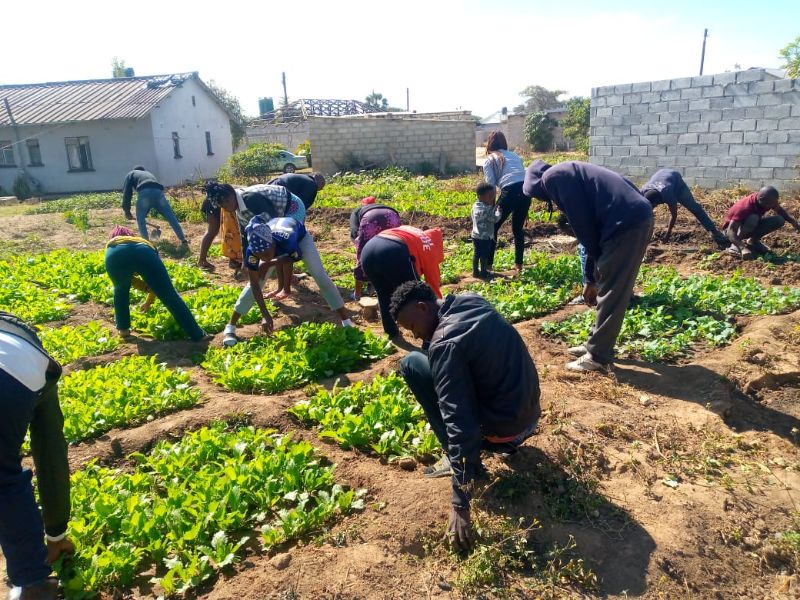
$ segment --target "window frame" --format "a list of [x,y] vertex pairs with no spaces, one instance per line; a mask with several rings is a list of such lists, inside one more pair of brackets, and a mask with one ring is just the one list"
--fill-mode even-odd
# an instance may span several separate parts
[[[14,144],[12,140],[0,140],[0,168],[17,168],[16,159],[16,154],[14,151]],[[11,162],[6,162],[7,153],[10,153]]]
[[180,139],[178,131],[172,131],[173,155],[173,159],[179,159],[183,158],[180,148]]
[[[28,155],[28,167],[43,167],[44,165],[41,152],[41,146],[40,142],[38,138],[29,138],[26,142],[26,148]],[[30,149],[35,146],[38,159],[38,161],[34,161],[34,156]]]
[[[87,172],[95,171],[92,158],[89,137],[87,136],[71,136],[64,138],[67,157],[68,172],[72,173]],[[79,158],[81,165],[77,167],[73,166],[69,148],[72,144],[78,147]],[[82,155],[81,148],[86,148]]]
[[207,152],[207,156],[213,156],[214,154],[212,144],[211,136],[211,132],[206,130],[205,134],[206,148]]

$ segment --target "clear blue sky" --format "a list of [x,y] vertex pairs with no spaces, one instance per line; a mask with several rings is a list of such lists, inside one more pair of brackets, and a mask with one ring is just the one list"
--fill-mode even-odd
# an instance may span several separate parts
[[52,0],[9,2],[2,8],[7,53],[0,65],[0,84],[108,77],[112,56],[119,56],[140,75],[198,70],[204,80],[212,79],[239,97],[247,114],[256,114],[258,96],[280,96],[280,72],[286,71],[290,98],[363,98],[374,89],[384,94],[393,105],[405,107],[406,86],[410,88],[412,110],[468,109],[481,116],[520,102],[518,92],[531,83],[565,90],[571,95],[586,95],[595,86],[698,74],[703,28],[709,28],[705,73],[712,73],[754,66],[779,67],[778,50],[800,34],[800,1],[678,0],[667,2],[569,0],[562,3],[533,0],[411,0],[391,3],[372,0],[247,3],[236,0],[216,3],[142,0],[134,4],[89,0],[78,5]]

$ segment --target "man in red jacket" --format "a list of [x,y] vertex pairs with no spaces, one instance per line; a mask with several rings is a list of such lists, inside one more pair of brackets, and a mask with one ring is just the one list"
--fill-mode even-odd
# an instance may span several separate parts
[[[751,194],[737,201],[728,211],[722,229],[732,244],[725,252],[746,260],[755,258],[756,255],[770,252],[769,248],[761,242],[761,238],[765,235],[775,231],[788,222],[800,232],[800,224],[779,204],[779,192],[773,187],[767,186],[762,188],[756,193]],[[763,215],[772,210],[777,214],[766,217]]]

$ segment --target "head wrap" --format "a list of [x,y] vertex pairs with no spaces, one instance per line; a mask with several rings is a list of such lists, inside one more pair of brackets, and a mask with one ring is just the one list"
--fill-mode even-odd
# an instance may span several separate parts
[[116,237],[122,236],[135,237],[136,233],[130,229],[126,227],[117,225],[111,231],[109,235],[109,239],[112,239]]
[[273,238],[270,227],[259,214],[251,219],[245,229],[248,241],[248,249],[251,254],[257,254],[268,250],[273,244]]
[[361,200],[361,204],[365,206],[368,205],[373,204],[376,202],[376,198],[372,196],[368,196],[370,197],[366,197]]

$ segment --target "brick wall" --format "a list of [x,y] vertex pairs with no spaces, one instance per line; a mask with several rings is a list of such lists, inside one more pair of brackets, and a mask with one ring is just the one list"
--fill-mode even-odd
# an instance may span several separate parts
[[706,187],[726,187],[737,183],[753,188],[768,184],[784,189],[800,187],[800,172],[797,168],[800,151],[800,80],[784,79],[765,69],[752,69],[746,71],[592,88],[591,103],[590,161],[637,179],[644,179],[661,167],[680,170],[688,184]]
[[442,172],[475,171],[475,123],[471,120],[426,119],[419,115],[409,118],[401,116],[382,115],[378,117],[313,117],[309,119],[312,154],[315,169],[328,174],[347,168],[355,161],[359,163],[380,166],[397,165],[413,169],[421,163],[429,163]]

